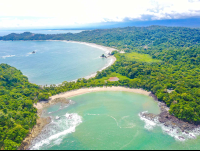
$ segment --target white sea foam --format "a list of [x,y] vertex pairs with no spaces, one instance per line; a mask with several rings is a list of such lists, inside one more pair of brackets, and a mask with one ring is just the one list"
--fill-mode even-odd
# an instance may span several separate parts
[[150,120],[142,116],[143,113],[148,112],[147,111],[140,113],[139,116],[141,120],[145,122],[145,126],[144,127],[149,130],[151,130],[156,126],[162,127],[161,128],[164,134],[166,134],[174,138],[175,140],[180,141],[185,141],[189,139],[195,139],[199,134],[200,136],[200,128],[197,128],[191,131],[186,132],[181,130],[180,128],[176,127],[166,126],[158,121],[158,119]]
[[168,126],[168,127],[163,124],[159,124],[159,125],[163,131],[163,133],[165,133],[169,135],[175,139],[175,140],[180,141],[185,141],[189,139],[195,139],[197,135],[198,135],[200,134],[195,134],[193,131],[189,132],[182,132],[182,130],[180,128],[176,127],[175,128],[173,127]]
[[143,117],[142,114],[143,113],[148,112],[146,111],[144,112],[143,112],[140,114],[138,114],[141,120],[145,122],[145,124],[144,128],[146,128],[148,130],[153,130],[153,129],[156,125],[156,123],[155,122],[150,120]]
[[70,113],[72,114],[66,113],[65,116],[61,117],[60,116],[60,120],[53,121],[48,125],[47,126],[42,132],[33,142],[33,144],[30,149],[39,149],[43,146],[46,145],[50,145],[52,146],[56,144],[60,144],[65,136],[70,133],[75,132],[75,128],[81,123],[82,123],[82,118],[76,113]]
[[[35,53],[30,52],[25,55],[28,56],[33,54]],[[39,50],[34,50],[36,52]]]
[[16,55],[8,55],[0,57],[4,59],[10,57],[14,57]]

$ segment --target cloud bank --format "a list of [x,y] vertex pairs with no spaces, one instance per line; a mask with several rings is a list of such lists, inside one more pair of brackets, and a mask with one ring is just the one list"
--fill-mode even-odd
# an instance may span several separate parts
[[92,23],[113,22],[122,22],[128,20],[141,20],[139,21],[152,20],[176,19],[200,16],[200,0],[141,0],[137,1],[133,0],[50,0],[52,1],[46,0],[0,0],[0,28],[16,28],[43,27],[66,27],[79,26]]

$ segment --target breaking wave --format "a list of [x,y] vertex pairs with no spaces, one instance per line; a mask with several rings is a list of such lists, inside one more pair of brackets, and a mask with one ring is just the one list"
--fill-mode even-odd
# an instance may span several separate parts
[[4,59],[10,57],[14,57],[16,55],[8,55],[0,57]]
[[[144,128],[148,130],[153,130],[153,129],[156,125],[156,123],[155,122],[150,120],[143,117],[142,114],[139,114],[140,119],[145,122],[145,124]],[[141,113],[145,113],[148,111],[145,111]]]
[[50,146],[59,145],[62,141],[64,137],[68,134],[75,132],[76,127],[80,124],[82,123],[82,117],[80,116],[76,113],[70,113],[72,114],[67,113],[66,114],[58,119],[52,119],[52,122],[49,124],[44,128],[39,136],[33,140],[32,144],[30,147],[31,150],[35,150],[38,149],[38,150],[42,147],[44,147],[48,145],[48,147]]
[[196,139],[197,136],[200,135],[200,128],[197,128],[191,131],[183,131],[179,128],[178,127],[166,126],[158,121],[158,119],[150,120],[142,116],[142,114],[148,112],[146,111],[144,112],[142,112],[138,114],[141,120],[145,122],[145,124],[144,128],[148,130],[154,130],[152,129],[156,126],[162,127],[161,128],[163,132],[163,134],[166,134],[174,138],[175,140],[180,141],[185,141],[189,139]]

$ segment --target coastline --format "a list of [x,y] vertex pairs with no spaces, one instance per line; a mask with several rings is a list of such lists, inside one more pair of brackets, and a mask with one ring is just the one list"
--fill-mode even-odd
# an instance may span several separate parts
[[[117,51],[118,51],[117,49],[101,45],[96,44],[94,43],[84,42],[78,41],[62,40],[30,40],[33,41],[59,41],[69,43],[77,43],[82,44],[96,48],[97,48],[105,52],[106,54],[107,52],[107,56],[109,53],[113,53],[111,52],[116,50]],[[83,77],[84,78],[86,79],[93,78],[95,77],[98,71],[100,71],[100,72],[105,69],[114,64],[117,59],[116,59],[114,55],[112,55],[106,58],[111,58],[110,62],[108,63],[103,67],[99,70],[94,73],[91,74],[87,76]],[[74,79],[76,80],[74,80],[68,82],[76,81],[79,79]],[[63,83],[61,83],[55,85],[59,86],[57,85],[61,84]]]
[[[37,108],[37,116],[39,117],[36,122],[36,124],[29,132],[26,137],[23,141],[21,145],[18,149],[19,150],[25,150],[29,149],[30,146],[32,141],[41,133],[44,127],[50,123],[51,123],[51,118],[49,117],[42,117],[43,110],[39,108]],[[70,104],[70,101],[64,98],[57,98],[51,101],[52,104],[54,104],[59,103],[57,102],[64,104],[62,105]],[[46,102],[43,107],[47,107],[47,106],[51,105],[50,103]]]
[[38,102],[37,104],[33,104],[35,105],[33,106],[39,110],[41,110],[46,107],[50,105],[52,105],[56,103],[59,103],[54,101],[54,100],[60,98],[68,98],[83,94],[92,92],[109,91],[116,91],[131,92],[141,94],[148,96],[153,97],[155,101],[157,101],[152,95],[152,93],[144,90],[142,89],[127,88],[119,86],[105,87],[105,86],[103,87],[86,88],[84,88],[78,89],[65,92],[55,95],[50,97],[48,102]]
[[34,139],[42,132],[43,128],[51,122],[51,118],[50,117],[44,118],[45,117],[41,117],[42,113],[42,110],[38,109],[37,112],[38,117],[39,117],[36,122],[36,124],[29,132],[25,138],[22,142],[19,148],[17,149],[20,150],[27,150],[30,145],[31,145],[31,141]]
[[108,91],[116,91],[131,92],[141,94],[152,97],[156,101],[157,101],[154,97],[151,92],[146,91],[142,89],[127,88],[125,87],[117,86],[107,87],[103,86],[105,87],[84,88],[73,90],[58,94],[50,97],[48,101],[42,101],[37,103],[33,105],[36,109],[37,107],[37,114],[39,118],[38,120],[37,118],[37,122],[36,124],[23,141],[20,147],[19,146],[19,150],[24,150],[29,149],[30,146],[33,139],[34,139],[42,132],[43,128],[51,122],[51,118],[49,117],[46,118],[42,117],[42,115],[43,109],[47,107],[55,104],[58,103],[70,104],[71,101],[67,99],[74,96],[81,95],[87,93],[93,92]]
[[[16,40],[19,41],[59,41],[69,43],[75,43],[82,44],[92,47],[97,48],[103,51],[108,55],[109,53],[113,53],[111,52],[116,50],[117,51],[118,51],[117,49],[101,45],[95,44],[96,43],[83,42],[79,41],[63,40]],[[99,70],[97,70],[101,72],[101,71],[114,64],[116,60],[115,56],[113,55],[110,56],[106,57],[111,59],[110,60],[105,66],[104,66]],[[90,78],[94,78],[96,76],[97,72],[96,70],[96,72],[93,73],[84,77],[79,77],[82,78],[88,79]],[[69,82],[76,81],[79,79],[74,79],[76,80],[68,81]],[[58,86],[59,84],[63,84],[61,83],[56,83],[58,84],[54,84]],[[2,41],[4,41],[3,39]]]
[[[97,48],[105,52],[107,55],[113,51],[117,50],[117,49],[101,45],[99,45],[94,43],[84,42],[78,41],[74,41],[68,40],[70,41],[66,40],[46,40],[49,41],[60,41],[68,43],[77,43],[86,45],[92,47]],[[114,64],[116,60],[116,59],[113,55],[111,56],[107,57],[110,58],[111,58],[110,62],[103,67],[99,70],[98,71],[100,71],[100,72],[110,66]],[[95,73],[93,73],[90,75],[83,77],[83,78],[87,79],[95,77],[97,73],[97,71]],[[76,79],[77,80],[72,80],[74,81],[78,80]]]
[[67,101],[67,99],[75,96],[93,92],[109,91],[128,92],[136,93],[144,95],[151,97],[158,103],[158,107],[160,108],[160,113],[156,115],[145,111],[138,114],[141,120],[145,122],[145,126],[152,122],[154,126],[152,128],[156,125],[161,127],[163,131],[163,133],[166,133],[172,137],[179,141],[184,141],[188,139],[194,139],[197,137],[196,136],[200,135],[200,127],[197,125],[192,124],[181,120],[177,118],[169,113],[169,108],[164,102],[160,102],[156,96],[151,92],[146,91],[142,89],[138,89],[119,86],[115,86],[109,87],[103,86],[105,87],[97,87],[83,88],[69,91],[58,94],[50,97],[48,101],[49,102],[39,102],[36,104],[34,104],[34,107],[41,111],[45,108],[51,105],[58,103],[60,101],[54,101],[65,98]]
[[106,52],[106,53],[110,53],[115,50],[117,49],[109,47],[101,45],[100,45],[93,43],[86,42],[76,41],[72,41],[68,40],[70,41],[64,40],[59,40],[61,41],[75,43],[83,44],[93,47],[100,49]]

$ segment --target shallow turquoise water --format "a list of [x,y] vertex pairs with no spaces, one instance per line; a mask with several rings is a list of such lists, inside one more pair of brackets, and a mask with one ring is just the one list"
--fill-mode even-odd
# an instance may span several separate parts
[[[105,66],[110,63],[110,58],[106,59],[99,57],[105,52],[100,49],[86,45],[77,43],[73,43],[58,41],[0,41],[0,63],[6,63],[17,68],[17,69],[21,70],[24,75],[28,76],[29,81],[41,85],[58,84],[64,81],[70,81],[90,75],[101,69]],[[30,53],[36,51],[35,55]]]
[[42,134],[38,138],[34,140],[31,149],[53,149],[51,150],[64,149],[70,150],[79,149],[149,149],[200,149],[199,141],[199,137],[196,139],[190,139],[183,142],[176,140],[164,132],[160,127],[147,122],[142,121],[138,114],[143,111],[148,111],[156,114],[160,112],[158,105],[152,98],[147,96],[128,92],[93,92],[73,97],[71,99],[73,103],[67,107],[60,107],[61,104],[57,104],[46,109],[44,116],[51,116],[53,120],[44,130]]

